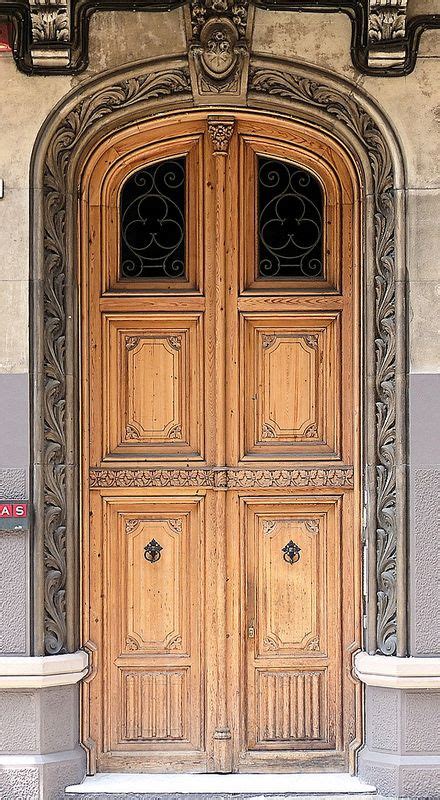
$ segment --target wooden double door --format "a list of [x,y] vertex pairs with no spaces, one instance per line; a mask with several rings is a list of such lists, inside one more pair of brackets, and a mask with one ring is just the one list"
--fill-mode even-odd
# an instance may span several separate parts
[[351,657],[359,646],[361,624],[358,417],[357,227],[359,214],[356,181],[344,153],[328,137],[306,126],[249,113],[210,114],[198,112],[138,125],[113,135],[99,147],[84,172],[81,199],[83,519],[83,643],[91,653],[92,671],[83,689],[83,740],[90,752],[90,771],[282,771],[347,769],[359,730],[358,688],[351,674]]

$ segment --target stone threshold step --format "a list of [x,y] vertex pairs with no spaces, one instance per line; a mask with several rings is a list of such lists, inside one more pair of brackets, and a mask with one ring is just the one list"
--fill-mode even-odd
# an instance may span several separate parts
[[312,800],[315,796],[321,800],[348,800],[356,795],[361,800],[377,800],[376,790],[373,786],[363,783],[357,778],[344,773],[233,774],[158,774],[103,773],[85,778],[82,784],[67,787],[65,794],[66,800],[135,800],[240,800],[245,797],[254,800],[262,800],[267,797],[273,799]]

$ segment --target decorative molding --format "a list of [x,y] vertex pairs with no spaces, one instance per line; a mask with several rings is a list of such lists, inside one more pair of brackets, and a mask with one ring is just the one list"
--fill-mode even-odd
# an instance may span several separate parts
[[354,658],[354,673],[365,685],[401,689],[440,689],[440,657],[435,658],[431,657],[424,658],[420,657],[399,658],[394,656],[370,655],[364,652],[358,652]]
[[[184,5],[181,0],[0,0],[0,20],[13,21],[13,55],[19,69],[28,74],[74,74],[82,71],[88,66],[88,37],[90,18],[99,9],[116,12],[125,10],[152,11],[168,11]],[[236,101],[244,96],[249,48],[249,22],[255,5],[274,11],[300,12],[317,9],[316,0],[255,0],[251,4],[246,0],[192,0],[188,18],[188,40],[195,92],[200,102],[221,91],[223,103],[228,95]],[[406,18],[406,0],[328,0],[319,10],[323,13],[343,12],[348,15],[352,25],[352,39],[351,54],[354,65],[359,72],[370,75],[397,76],[409,74],[415,67],[421,34],[426,30],[440,28],[440,14],[419,14]]]
[[354,484],[354,471],[352,467],[331,468],[275,469],[243,469],[226,467],[213,469],[173,469],[169,468],[157,469],[96,468],[90,469],[90,488],[157,487],[185,487],[189,486],[213,488],[250,488],[255,486],[261,488],[318,487],[352,488]]
[[249,42],[246,37],[249,8],[249,0],[189,0],[188,55],[194,99],[196,103],[211,102],[213,96],[222,95],[223,100],[228,96],[235,102],[245,100],[249,58]]
[[88,672],[88,657],[86,652],[78,651],[74,653],[54,656],[37,657],[19,656],[10,656],[0,657],[0,689],[42,688],[74,684],[85,678]]
[[387,144],[378,127],[366,109],[362,108],[354,98],[339,90],[305,77],[262,67],[250,70],[250,92],[283,98],[321,109],[348,127],[364,145],[370,162],[373,185],[375,229],[374,247],[375,269],[375,405],[376,411],[375,448],[377,460],[376,471],[376,549],[377,613],[377,649],[387,655],[395,655],[397,643],[397,541],[396,424],[396,265],[395,221],[396,213],[392,160]]

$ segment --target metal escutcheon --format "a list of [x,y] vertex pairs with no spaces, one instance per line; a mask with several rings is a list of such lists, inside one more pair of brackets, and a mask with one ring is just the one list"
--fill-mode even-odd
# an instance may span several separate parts
[[144,548],[144,558],[151,563],[157,562],[160,558],[163,547],[153,538]]
[[284,560],[289,564],[293,564],[299,561],[300,557],[301,548],[291,540],[282,548],[283,556]]

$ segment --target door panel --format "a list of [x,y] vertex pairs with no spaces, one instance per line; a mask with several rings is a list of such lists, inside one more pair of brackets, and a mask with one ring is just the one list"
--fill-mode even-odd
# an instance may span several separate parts
[[242,111],[211,116],[202,110],[139,124],[113,134],[97,148],[84,173],[81,194],[82,336],[83,642],[94,664],[83,690],[83,733],[91,771],[249,771],[346,770],[360,738],[359,690],[351,676],[351,660],[360,643],[359,425],[358,258],[359,201],[356,175],[345,154],[329,137],[304,125]]
[[187,457],[202,458],[204,410],[202,389],[203,383],[203,320],[201,314],[158,314],[144,313],[135,315],[103,315],[104,345],[109,370],[105,376],[103,401],[103,413],[107,412],[109,436],[107,455],[132,458],[170,458],[174,460]]
[[245,449],[242,457],[286,459],[296,458],[313,459],[319,457],[340,458],[339,445],[341,384],[340,379],[340,327],[338,314],[306,314],[299,312],[295,315],[287,313],[242,315],[244,345],[242,370],[245,374],[245,410],[243,415],[245,428]]
[[112,752],[158,748],[162,751],[180,749],[191,751],[201,748],[201,721],[204,703],[201,687],[201,642],[204,620],[201,610],[204,604],[203,499],[191,497],[178,499],[158,496],[129,501],[125,498],[103,498],[102,509],[104,527],[103,554],[106,570],[103,614],[108,626],[106,639],[110,669],[107,699],[107,710],[113,727],[109,747]]
[[339,552],[340,530],[340,498],[295,498],[277,497],[268,502],[268,498],[245,498],[246,580],[246,606],[250,620],[247,652],[248,668],[247,723],[249,749],[274,749],[311,746],[334,747],[336,698],[334,677],[340,681],[340,575]]

